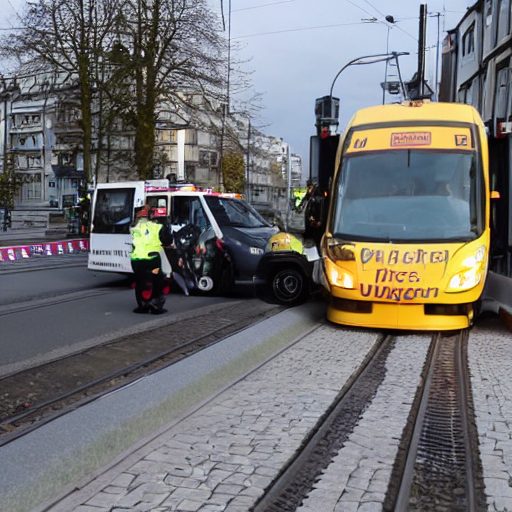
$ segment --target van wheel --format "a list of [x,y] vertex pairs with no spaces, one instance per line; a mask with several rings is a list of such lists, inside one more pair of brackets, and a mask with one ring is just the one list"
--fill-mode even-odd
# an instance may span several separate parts
[[208,276],[203,276],[199,278],[197,286],[199,290],[200,291],[204,293],[210,292],[214,287],[214,282],[212,278]]
[[291,306],[299,305],[307,300],[309,293],[309,285],[305,275],[299,270],[292,268],[283,268],[274,272],[271,281],[271,285],[273,293],[277,301],[281,304]]

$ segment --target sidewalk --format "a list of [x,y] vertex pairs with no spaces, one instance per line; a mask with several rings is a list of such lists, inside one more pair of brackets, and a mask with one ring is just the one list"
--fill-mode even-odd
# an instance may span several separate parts
[[[332,378],[330,372],[323,372],[330,392],[305,387],[297,394],[297,364],[305,373],[309,371],[306,362],[317,350],[318,339],[311,347],[307,335],[318,326],[325,312],[322,303],[309,303],[297,308],[289,309],[229,337],[168,367],[148,375],[129,385],[73,410],[0,448],[0,491],[2,511],[17,512],[105,512],[112,507],[81,505],[103,490],[106,481],[117,478],[129,466],[145,458],[138,450],[147,451],[153,441],[160,447],[160,437],[176,427],[186,436],[190,435],[196,439],[186,452],[181,448],[174,451],[169,462],[151,456],[147,474],[140,476],[150,485],[158,486],[152,475],[163,463],[177,478],[168,477],[173,500],[190,501],[200,483],[188,475],[189,465],[183,467],[182,455],[195,466],[200,465],[205,472],[202,478],[217,482],[220,475],[237,477],[237,459],[246,459],[248,438],[239,439],[237,434],[252,433],[263,439],[256,451],[257,458],[244,464],[251,485],[243,499],[254,499],[254,492],[261,492],[268,481],[267,471],[273,475],[293,452],[313,423],[324,411],[337,387],[329,383]],[[306,349],[287,372],[293,380],[289,389],[301,404],[296,407],[278,407],[267,393],[281,395],[282,390],[275,377],[285,370],[281,357],[278,371],[273,367],[268,375],[265,371],[266,363],[299,340]],[[154,503],[145,503],[138,507],[131,503],[116,510],[136,511],[177,510],[174,506],[160,508]],[[266,393],[259,392],[250,377],[260,366],[265,374],[261,377]],[[227,479],[226,488],[217,488],[214,500],[233,498]],[[336,366],[342,366],[329,352],[334,341],[321,352]],[[274,444],[279,447],[276,462],[266,462]],[[219,404],[214,400],[217,395],[220,399],[235,400],[237,395],[243,403]],[[132,485],[127,482],[122,491],[133,498]],[[230,419],[231,412],[245,417],[243,423]],[[316,397],[321,402],[313,414],[309,409]],[[173,317],[154,320],[158,323],[172,323]],[[275,426],[276,432],[265,431],[268,422]],[[336,344],[348,351],[350,346],[340,343],[339,336]],[[293,440],[282,430],[290,426]],[[219,420],[218,430],[207,418]],[[193,508],[183,506],[179,510],[197,511],[199,507]],[[309,420],[306,428],[302,422],[304,414]],[[198,429],[214,429],[208,434]],[[216,447],[213,454],[207,454],[212,446]],[[352,374],[354,365],[349,366],[348,375]],[[185,425],[191,424],[196,436]],[[224,452],[225,443],[233,446]],[[222,510],[217,505],[207,510]],[[264,405],[268,411],[257,412]],[[224,459],[209,463],[218,456]],[[209,306],[213,314],[216,306]],[[315,373],[309,378],[315,381]]]

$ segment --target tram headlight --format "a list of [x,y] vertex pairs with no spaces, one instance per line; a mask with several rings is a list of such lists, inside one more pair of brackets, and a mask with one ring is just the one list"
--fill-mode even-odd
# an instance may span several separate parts
[[355,281],[353,272],[344,267],[346,265],[350,266],[355,264],[355,252],[354,245],[337,239],[332,237],[327,237],[324,239],[325,263],[325,273],[332,286],[348,289],[354,289],[354,283]]
[[486,251],[485,246],[480,246],[474,254],[468,257],[463,261],[461,270],[451,278],[446,292],[457,292],[471,289],[478,285],[483,280],[486,269]]
[[330,278],[332,286],[337,286],[343,288],[350,289],[354,289],[354,281],[353,277],[350,273],[345,270],[333,267],[331,267],[330,272]]

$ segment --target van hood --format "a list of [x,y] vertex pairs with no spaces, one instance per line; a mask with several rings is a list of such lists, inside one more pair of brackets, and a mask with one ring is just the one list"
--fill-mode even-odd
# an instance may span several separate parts
[[223,226],[221,229],[225,238],[235,240],[242,244],[245,244],[263,249],[265,248],[268,241],[273,235],[279,232],[279,228],[274,226],[265,226],[252,228],[228,226]]

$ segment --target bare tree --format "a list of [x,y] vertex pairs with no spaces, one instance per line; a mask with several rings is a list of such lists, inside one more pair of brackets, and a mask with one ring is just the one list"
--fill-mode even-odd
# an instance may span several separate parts
[[91,160],[93,133],[92,129],[93,103],[95,91],[102,80],[102,73],[105,53],[111,44],[112,27],[116,25],[120,10],[120,2],[116,0],[39,0],[29,3],[25,12],[19,18],[18,23],[19,27],[0,41],[0,53],[4,58],[16,57],[20,63],[38,59],[44,66],[50,66],[54,72],[67,74],[76,77],[82,117],[80,123],[83,134],[84,177],[89,184],[91,180]]
[[124,18],[117,51],[118,57],[115,67],[118,82],[127,84],[122,94],[130,96],[123,118],[135,129],[134,141],[135,163],[140,179],[152,178],[155,153],[155,130],[158,108],[164,105],[191,122],[194,110],[202,110],[201,106],[193,102],[194,94],[206,101],[222,101],[225,59],[225,42],[219,31],[218,20],[208,8],[204,0],[126,0],[121,11]]

